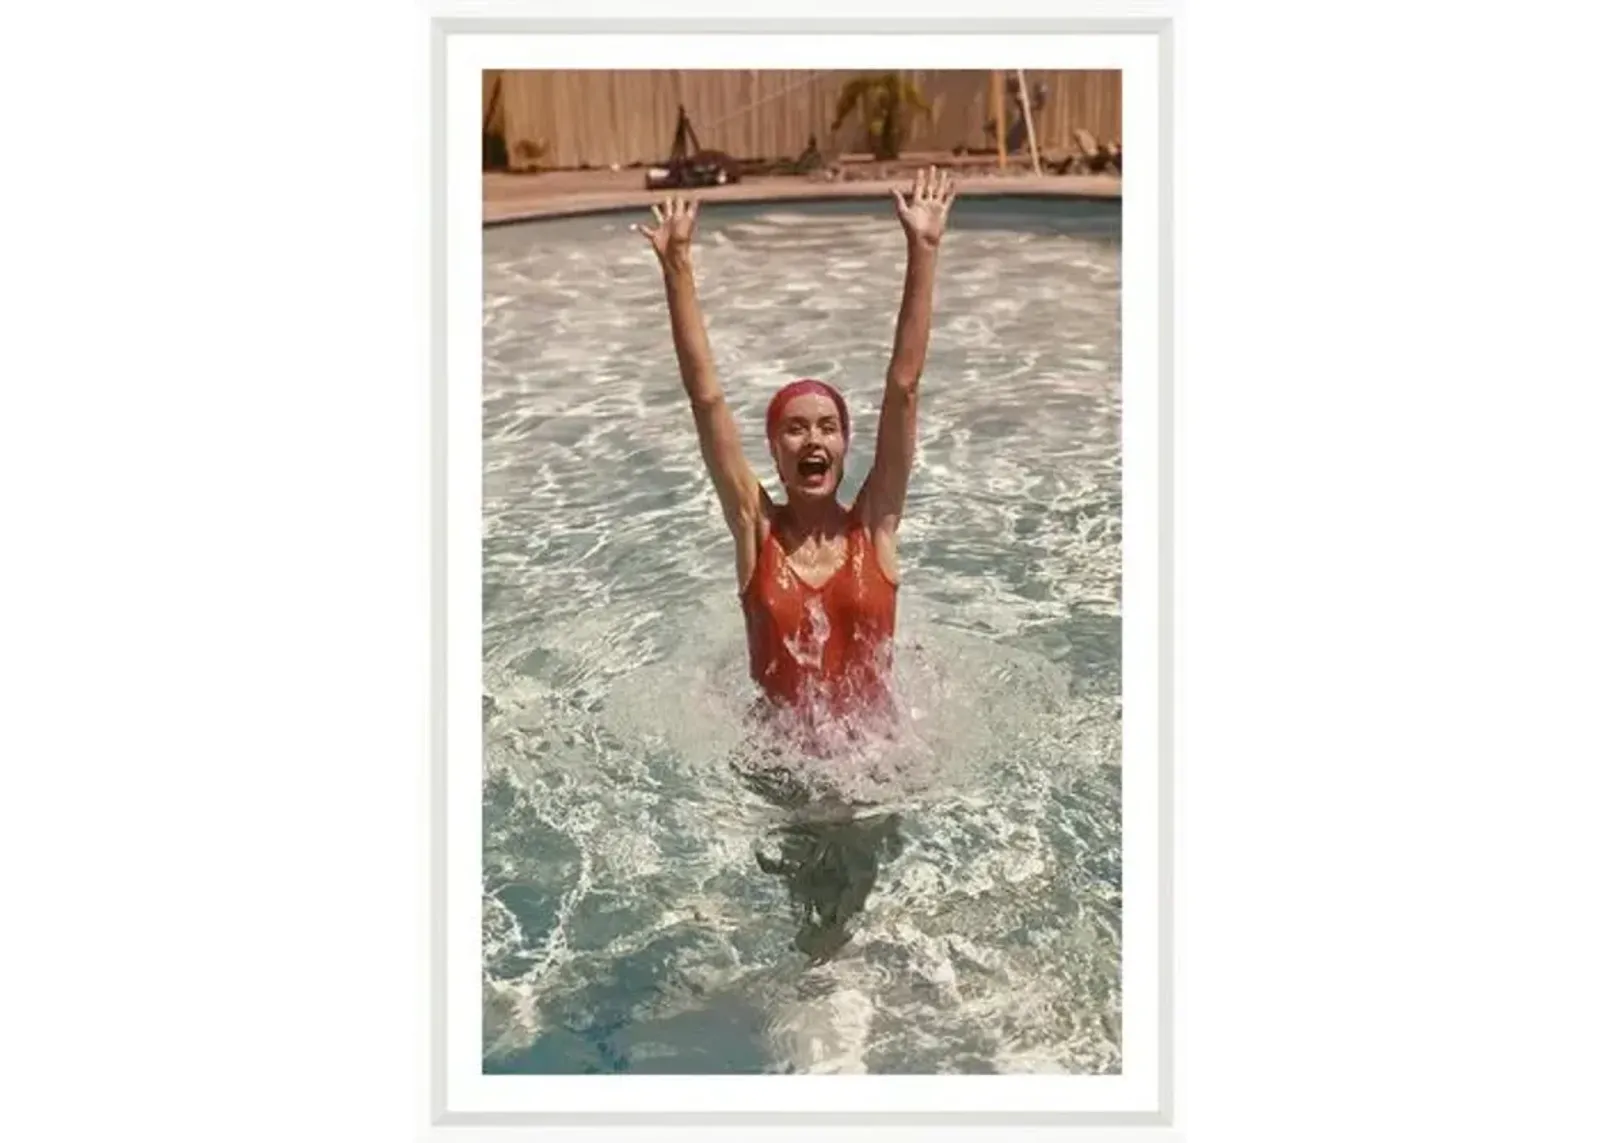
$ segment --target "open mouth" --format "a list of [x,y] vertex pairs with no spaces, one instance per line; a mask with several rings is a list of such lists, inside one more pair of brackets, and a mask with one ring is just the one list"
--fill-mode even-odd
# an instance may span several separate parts
[[798,465],[798,472],[803,480],[812,481],[825,477],[829,466],[826,456],[822,454],[810,454],[801,459]]

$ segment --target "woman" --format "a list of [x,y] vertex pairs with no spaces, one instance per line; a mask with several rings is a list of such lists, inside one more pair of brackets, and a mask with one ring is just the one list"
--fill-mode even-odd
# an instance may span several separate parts
[[859,494],[848,508],[837,497],[852,426],[845,400],[831,385],[808,378],[780,388],[767,408],[766,437],[786,498],[780,505],[770,498],[741,451],[740,434],[719,384],[697,296],[691,253],[697,206],[676,198],[654,208],[657,225],[638,227],[652,244],[662,268],[675,348],[704,458],[735,544],[737,580],[745,617],[751,674],[773,709],[795,716],[806,730],[884,713],[892,709],[889,685],[899,573],[895,543],[915,448],[916,406],[929,338],[936,262],[954,192],[949,175],[930,168],[917,173],[909,195],[894,190],[895,209],[908,241],[905,284],[879,419],[874,464]]

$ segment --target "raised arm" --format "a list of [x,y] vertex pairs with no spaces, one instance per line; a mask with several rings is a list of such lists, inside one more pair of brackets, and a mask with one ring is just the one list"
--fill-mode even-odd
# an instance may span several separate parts
[[735,539],[738,581],[742,588],[753,568],[758,545],[763,491],[742,449],[738,427],[732,416],[719,383],[698,297],[690,250],[697,211],[696,204],[674,197],[653,209],[657,226],[637,228],[650,240],[662,268],[672,332],[682,383],[690,402],[702,454],[720,502],[724,517]]
[[878,541],[880,555],[893,567],[894,538],[904,506],[915,451],[917,398],[929,341],[938,253],[954,192],[949,174],[931,168],[917,172],[909,200],[899,189],[894,192],[896,211],[907,238],[906,274],[879,422],[874,462],[861,496],[862,514]]

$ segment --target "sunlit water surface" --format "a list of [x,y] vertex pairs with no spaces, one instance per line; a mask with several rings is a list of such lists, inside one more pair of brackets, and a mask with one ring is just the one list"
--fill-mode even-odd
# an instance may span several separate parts
[[[1116,1071],[1121,1068],[1119,207],[1112,205],[960,199],[941,257],[935,326],[921,404],[918,460],[903,526],[898,684],[911,720],[903,741],[786,772],[810,801],[786,803],[743,760],[749,684],[729,540],[703,467],[678,379],[655,257],[620,215],[495,228],[484,232],[484,1067],[487,1072]],[[699,224],[697,268],[718,366],[752,459],[775,492],[760,429],[766,397],[788,378],[821,376],[845,391],[858,425],[844,489],[850,496],[866,473],[903,271],[903,240],[888,203],[706,208]]]

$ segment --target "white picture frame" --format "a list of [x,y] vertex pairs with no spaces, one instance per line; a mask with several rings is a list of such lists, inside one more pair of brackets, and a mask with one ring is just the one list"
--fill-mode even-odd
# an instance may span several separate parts
[[[920,1139],[935,1127],[1015,1128],[1057,1126],[1116,1128],[1115,1138],[1168,1136],[1173,1122],[1172,806],[1172,100],[1174,20],[1159,14],[1089,19],[1019,20],[891,20],[851,23],[797,20],[533,20],[447,16],[432,22],[432,608],[432,687],[428,993],[430,997],[428,1139],[476,1138],[478,1128],[524,1128],[541,1140],[560,1127],[640,1126],[710,1128],[862,1126],[915,1128]],[[1124,308],[1125,374],[1141,376],[1139,396],[1124,401],[1130,452],[1125,456],[1127,529],[1124,643],[1148,650],[1142,678],[1152,700],[1138,709],[1139,755],[1125,765],[1145,783],[1131,799],[1145,816],[1126,899],[1148,909],[1148,941],[1124,967],[1140,993],[1127,1007],[1148,1016],[1151,1033],[1139,1049],[1139,1081],[1108,1101],[1090,1093],[1075,1101],[1039,1097],[1048,1085],[1089,1084],[1102,1077],[1016,1076],[956,1077],[555,1077],[573,1097],[557,1111],[538,1090],[507,1094],[506,1077],[466,1077],[460,1056],[472,1037],[457,1027],[465,995],[482,1018],[467,975],[481,971],[478,958],[463,966],[478,938],[477,895],[461,891],[477,868],[476,800],[462,797],[480,778],[481,750],[472,750],[480,691],[471,629],[478,614],[478,514],[468,488],[479,464],[470,409],[478,399],[475,306],[481,304],[481,194],[467,195],[468,180],[480,178],[476,138],[462,139],[464,75],[470,75],[475,107],[482,66],[534,66],[495,52],[520,39],[585,43],[588,59],[605,59],[606,38],[663,34],[681,37],[848,41],[906,46],[921,38],[964,36],[974,67],[991,66],[982,48],[1016,36],[1047,57],[1050,44],[1137,42],[1139,64],[1125,69]],[[795,1102],[836,1108],[826,1113],[776,1109],[782,1086],[804,1093]],[[742,1087],[742,1108],[710,1096]]]

